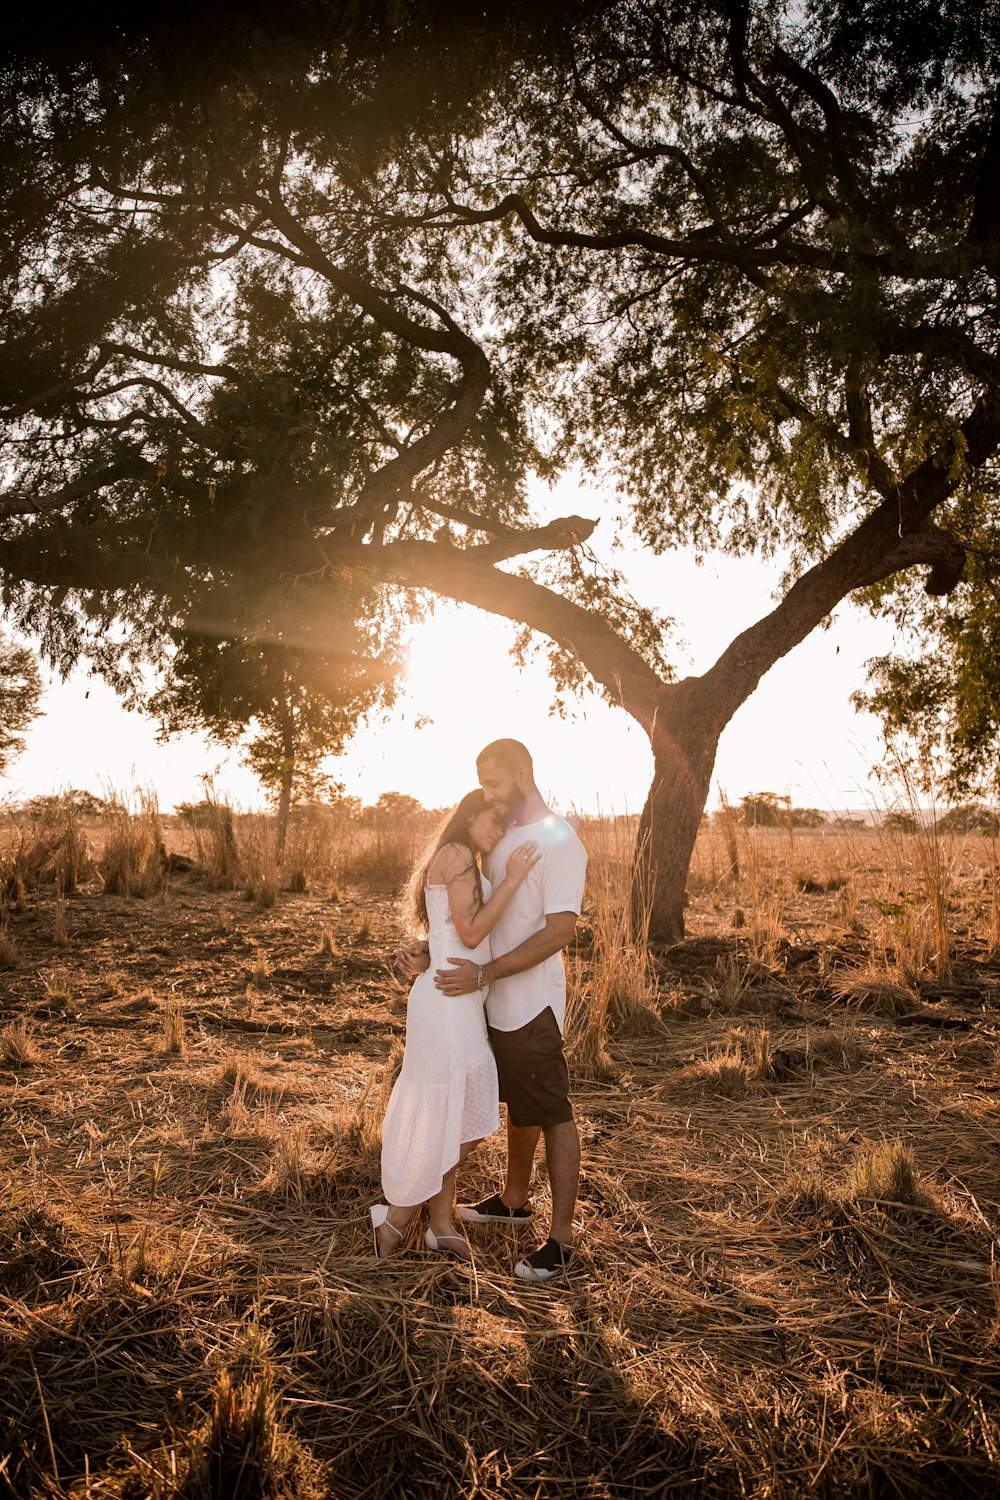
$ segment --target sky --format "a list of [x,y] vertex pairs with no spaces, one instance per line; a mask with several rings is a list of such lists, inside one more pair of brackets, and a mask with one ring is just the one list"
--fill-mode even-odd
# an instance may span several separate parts
[[[592,693],[576,701],[566,719],[551,714],[552,686],[540,659],[521,669],[510,659],[516,627],[471,607],[443,605],[413,631],[404,686],[393,708],[362,726],[342,757],[328,767],[347,793],[371,804],[385,790],[409,793],[430,808],[450,805],[474,785],[476,752],[494,737],[515,736],[532,749],[540,790],[561,811],[638,811],[648,790],[652,764],[647,737],[627,715]],[[888,795],[869,774],[886,756],[877,720],[852,710],[849,694],[863,682],[865,661],[899,644],[893,628],[845,603],[829,628],[816,631],[774,668],[733,719],[722,737],[709,807],[717,804],[720,788],[732,803],[747,793],[767,790],[828,812],[883,804]],[[244,810],[263,805],[260,787],[235,754],[195,734],[158,744],[155,722],[122,708],[104,681],[80,668],[64,683],[46,669],[43,713],[26,737],[25,750],[0,781],[0,798],[16,801],[73,787],[101,793],[153,787],[164,811],[204,796],[204,776],[212,776],[216,791]],[[673,616],[686,646],[674,655],[678,675],[705,670],[739,631],[770,610],[783,563],[710,554],[700,566],[689,551],[655,557],[627,541],[615,552],[615,524],[605,518],[591,540],[595,551],[622,569],[636,598]],[[603,508],[597,497],[568,481],[553,495],[538,496],[543,516],[597,513]]]

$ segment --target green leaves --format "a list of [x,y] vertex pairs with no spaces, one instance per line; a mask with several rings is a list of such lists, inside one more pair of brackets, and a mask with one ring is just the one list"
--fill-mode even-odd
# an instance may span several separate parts
[[[137,644],[185,676],[187,702],[199,672],[217,680],[212,652],[173,655],[173,636],[328,655],[336,621],[351,660],[378,659],[400,599],[391,569],[361,590],[393,545],[447,534],[456,551],[530,527],[528,480],[579,465],[596,476],[646,545],[792,552],[798,566],[831,564],[799,593],[794,630],[755,633],[754,680],[861,578],[877,578],[896,546],[945,508],[963,540],[975,540],[996,501],[1000,340],[996,278],[997,6],[919,5],[911,16],[877,0],[821,0],[809,5],[658,4],[429,6],[310,5],[192,17],[187,31],[143,14],[39,47],[34,66],[0,69],[0,147],[21,180],[3,188],[11,231],[0,257],[7,339],[0,356],[8,526],[0,544],[8,597],[63,663],[84,652],[123,684],[130,673],[109,623],[123,619]],[[532,563],[531,626],[550,630],[559,682],[620,681],[622,652],[669,681],[662,623],[572,549],[552,564]],[[942,639],[941,681],[894,676],[885,700],[928,715],[961,685],[970,763],[991,741],[989,627],[973,606],[962,630],[944,606],[926,622]],[[606,625],[614,666],[575,627],[567,602]],[[877,554],[837,567],[855,535],[879,539]],[[968,596],[991,596],[982,570]]]
[[12,642],[8,636],[0,634],[0,775],[4,772],[12,759],[17,755],[22,747],[24,733],[38,713],[42,690],[41,678],[35,656],[31,651]]

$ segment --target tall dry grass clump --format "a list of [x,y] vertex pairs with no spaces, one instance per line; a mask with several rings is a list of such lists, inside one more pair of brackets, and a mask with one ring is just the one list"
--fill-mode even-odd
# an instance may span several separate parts
[[74,894],[89,877],[93,868],[93,859],[88,840],[78,813],[71,804],[54,799],[51,804],[18,820],[0,844],[0,901],[20,901],[28,890],[43,887],[55,888],[60,895]]
[[185,1048],[185,1029],[183,1009],[176,1000],[171,999],[167,1001],[163,1009],[161,1024],[162,1043],[165,1050],[174,1055],[183,1055]]
[[151,1489],[157,1500],[232,1500],[319,1500],[324,1493],[318,1466],[296,1438],[282,1425],[271,1370],[267,1368],[241,1375],[224,1369],[218,1377],[210,1411],[202,1428],[187,1441],[187,1454],[172,1453],[171,1469],[182,1469],[179,1479],[165,1477]]
[[274,907],[281,887],[281,873],[276,857],[276,831],[274,820],[264,814],[246,814],[241,817],[237,826],[237,843],[241,883],[246,899],[265,909]]
[[908,1206],[926,1206],[933,1200],[924,1186],[912,1152],[897,1139],[892,1141],[882,1141],[864,1151],[853,1164],[847,1176],[846,1187],[848,1195],[856,1200]]
[[243,889],[248,899],[265,908],[274,905],[281,890],[302,893],[319,890],[335,891],[343,881],[378,889],[397,889],[404,884],[438,815],[425,809],[409,797],[386,793],[373,808],[362,809],[350,798],[340,803],[303,805],[292,809],[280,860],[277,851],[276,817],[268,813],[238,812],[216,797],[210,783],[203,801],[183,807],[179,814],[193,835],[199,872],[209,889]]
[[207,887],[212,890],[232,890],[239,884],[241,872],[234,811],[230,805],[217,797],[211,783],[206,783],[206,796],[201,803],[183,807],[182,817],[193,833],[197,864]]
[[41,1052],[29,1031],[26,1022],[23,1019],[9,1023],[0,1030],[0,1061],[9,1068],[19,1069],[33,1066],[41,1060]]
[[585,822],[581,831],[588,853],[587,899],[592,941],[589,958],[573,958],[566,1030],[569,1053],[577,1067],[599,1076],[612,1066],[605,1046],[610,1033],[639,1034],[661,1024],[656,1006],[657,983],[648,952],[649,900],[637,902],[638,914],[632,900],[632,852],[628,828],[615,818]]
[[20,951],[15,940],[6,923],[0,920],[0,971],[12,970],[18,967],[20,960]]
[[106,810],[104,846],[98,863],[105,894],[144,898],[160,893],[165,883],[165,865],[162,829],[156,796],[152,791],[143,790],[138,793],[138,809],[134,812],[118,794],[109,797]]
[[728,800],[725,792],[719,787],[720,806],[717,817],[723,836],[726,852],[728,866],[725,878],[736,885],[741,879],[738,836],[739,824],[737,811]]
[[[903,787],[903,806],[890,810],[881,820],[878,836],[890,881],[889,888],[873,902],[883,919],[881,936],[886,961],[894,965],[903,984],[913,984],[930,975],[943,984],[950,978],[952,942],[949,914],[954,894],[954,861],[948,840],[940,833],[933,795],[934,779],[930,766],[916,767],[896,750],[891,750],[892,770]],[[929,811],[920,806],[918,782],[933,793]]]
[[339,872],[340,842],[346,820],[336,814],[332,808],[318,807],[303,807],[292,809],[282,862],[282,882],[285,888],[297,893],[313,890],[319,885],[330,885],[335,882]]

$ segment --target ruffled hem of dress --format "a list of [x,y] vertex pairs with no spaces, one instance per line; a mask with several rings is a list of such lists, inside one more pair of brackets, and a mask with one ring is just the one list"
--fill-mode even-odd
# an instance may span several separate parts
[[[466,1106],[467,1091],[463,1088],[458,1099],[453,1085],[430,1085],[407,1081],[400,1076],[393,1090],[383,1125],[382,1180],[386,1201],[401,1206],[417,1206],[440,1191],[445,1176],[458,1162],[463,1141],[481,1139],[495,1132],[500,1126],[499,1103],[482,1118],[467,1119]],[[428,1151],[412,1153],[417,1159],[409,1162],[410,1146],[423,1140],[434,1143]]]

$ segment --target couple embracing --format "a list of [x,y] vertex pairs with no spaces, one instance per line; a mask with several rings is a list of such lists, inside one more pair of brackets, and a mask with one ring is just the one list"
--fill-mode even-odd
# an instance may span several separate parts
[[477,1144],[500,1127],[499,1101],[507,1104],[507,1177],[499,1192],[476,1206],[458,1206],[457,1215],[464,1224],[525,1224],[531,1220],[530,1177],[538,1141],[543,1134],[553,1210],[549,1238],[514,1267],[518,1278],[545,1281],[570,1269],[580,1154],[562,1038],[567,996],[562,951],[572,938],[582,903],[586,854],[571,825],[548,808],[536,788],[530,752],[518,741],[504,738],[488,745],[476,759],[479,784],[447,817],[410,883],[413,912],[429,939],[399,950],[399,966],[415,981],[409,996],[404,1057],[383,1124],[382,1181],[387,1202],[371,1207],[375,1254],[384,1259],[401,1249],[407,1229],[425,1202],[428,1208],[427,1248],[467,1262],[473,1257],[464,1234],[454,1220],[454,1195],[459,1166]]

